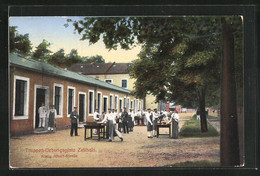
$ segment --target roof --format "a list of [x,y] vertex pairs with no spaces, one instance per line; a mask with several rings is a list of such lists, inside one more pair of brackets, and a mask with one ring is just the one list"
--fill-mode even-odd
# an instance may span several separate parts
[[61,68],[53,66],[49,64],[37,61],[31,59],[27,59],[23,57],[16,53],[11,53],[9,56],[10,64],[11,66],[15,66],[35,71],[56,76],[73,80],[92,85],[95,85],[104,88],[129,94],[132,92],[130,90],[119,87],[115,85],[111,84],[101,81],[89,76],[67,70],[65,70]]
[[114,63],[94,63],[90,64],[86,63],[80,63],[72,65],[68,70],[76,72],[79,72],[85,75],[92,75],[109,74],[128,74],[129,72],[129,68],[131,65],[131,63],[118,63],[112,62]]

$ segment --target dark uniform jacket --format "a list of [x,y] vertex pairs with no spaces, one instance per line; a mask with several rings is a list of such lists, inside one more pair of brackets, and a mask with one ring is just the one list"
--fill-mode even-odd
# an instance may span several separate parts
[[79,118],[78,112],[74,111],[72,111],[70,115],[71,121],[71,123],[77,123],[77,119]]

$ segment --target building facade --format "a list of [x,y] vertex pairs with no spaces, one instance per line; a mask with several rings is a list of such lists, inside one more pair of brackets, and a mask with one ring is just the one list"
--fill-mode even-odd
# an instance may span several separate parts
[[[71,71],[81,73],[111,84],[113,84],[119,87],[133,91],[134,89],[134,84],[136,80],[130,77],[129,72],[129,67],[131,67],[131,63],[118,63],[112,62],[114,63],[97,63],[87,64],[81,63],[72,65],[69,69]],[[138,99],[139,100],[136,100],[140,102],[140,106],[136,110],[142,109],[144,108],[148,109],[149,108],[151,109],[158,108],[158,103],[156,103],[155,98],[153,95],[148,94],[143,101]]]
[[91,77],[52,66],[48,64],[24,58],[16,54],[12,53],[10,55],[10,97],[10,129],[11,135],[15,134],[31,132],[38,128],[39,117],[38,110],[42,102],[47,107],[54,105],[57,112],[56,123],[56,128],[70,126],[70,113],[75,105],[78,107],[79,117],[79,122],[84,122],[93,121],[93,114],[96,108],[100,113],[107,112],[109,108],[118,110],[123,109],[123,107],[135,109],[142,108],[141,100],[136,99],[132,94],[130,90],[113,85]]

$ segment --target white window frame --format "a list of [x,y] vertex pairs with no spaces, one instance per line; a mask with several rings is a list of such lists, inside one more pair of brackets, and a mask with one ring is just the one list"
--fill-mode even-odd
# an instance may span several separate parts
[[110,80],[112,82],[108,84],[113,84],[113,79],[104,79],[104,82],[108,83],[105,81]]
[[[102,99],[107,98],[106,103],[107,103],[106,112],[108,112],[108,96],[104,95],[103,97],[104,98]],[[102,108],[102,110],[103,110],[103,109]]]
[[140,110],[139,98],[138,100],[137,98],[137,110]]
[[[13,120],[21,120],[28,119],[29,117],[29,96],[30,82],[30,78],[26,77],[25,77],[14,75],[14,82],[13,99]],[[15,116],[15,108],[16,92],[16,80],[21,80],[26,81],[26,89],[25,94],[24,98],[25,96],[24,111],[24,115],[22,116]]]
[[123,109],[126,108],[126,96],[124,96],[123,105]]
[[69,89],[73,89],[74,90],[73,93],[74,91],[72,106],[72,110],[73,112],[73,107],[75,107],[75,101],[76,95],[75,97],[76,93],[76,88],[71,86],[68,86],[67,89],[67,117],[70,117],[70,114],[68,112],[68,108],[69,100],[68,102],[69,93]]
[[57,115],[56,119],[57,118],[62,118],[63,116],[63,106],[64,102],[63,104],[63,98],[64,86],[61,84],[54,83],[53,90],[53,104],[55,104],[55,88],[56,86],[61,88],[61,95],[60,106],[59,104],[60,108],[60,115]]
[[109,97],[111,98],[112,95],[112,100],[113,101],[109,100],[109,104],[111,102],[113,104],[110,104],[110,108],[111,110],[114,109],[114,104],[113,99],[114,101],[114,95],[112,94],[111,93]]
[[127,104],[126,102],[127,109],[129,112],[130,106],[130,97],[127,97]]
[[[118,95],[115,95],[115,109],[118,110],[118,104],[119,104],[118,101]],[[118,111],[118,112],[119,112],[120,111]]]
[[[102,103],[102,98],[103,100],[102,96],[102,92],[98,91],[97,94],[100,94],[100,107],[99,112],[101,115],[102,111],[102,106],[103,108]],[[98,99],[98,96],[97,97]],[[97,110],[97,107],[96,108]]]
[[[127,89],[128,89],[128,79],[126,78],[122,79],[121,80],[121,87]],[[126,80],[126,87],[122,87],[122,81],[125,80]]]
[[80,101],[79,103],[80,99],[80,97],[79,99],[80,95],[84,95],[85,97],[84,105],[84,109],[83,122],[86,122],[86,113],[87,107],[86,109],[87,103],[87,97],[85,92],[78,92],[78,112],[79,114],[79,110],[80,106],[79,108]]
[[94,112],[94,107],[95,93],[94,95],[95,91],[93,90],[88,90],[88,102],[89,104],[89,100],[90,96],[89,97],[91,91],[93,93],[92,106],[91,108],[92,112],[91,114],[90,112],[90,108],[88,103],[88,114],[89,116],[93,116],[93,115],[95,111]]

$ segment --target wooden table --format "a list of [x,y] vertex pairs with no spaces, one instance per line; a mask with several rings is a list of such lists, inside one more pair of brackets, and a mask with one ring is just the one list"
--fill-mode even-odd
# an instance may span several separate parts
[[[87,129],[90,129],[90,133],[91,133],[89,138],[88,139],[93,137],[93,129],[97,129],[98,140],[100,140],[100,138],[103,138],[104,140],[105,136],[105,126],[104,124],[100,124],[96,122],[90,122],[86,123],[86,125],[84,125],[85,130],[84,135],[84,140],[86,140],[87,139],[86,137],[86,133]],[[103,133],[103,137],[100,137],[100,133]]]
[[[170,138],[171,136],[170,137],[171,131],[171,124],[157,124],[157,138],[158,138],[160,134],[159,134],[159,129],[162,128],[169,128],[169,136]],[[161,134],[162,135],[168,135],[168,134]]]

